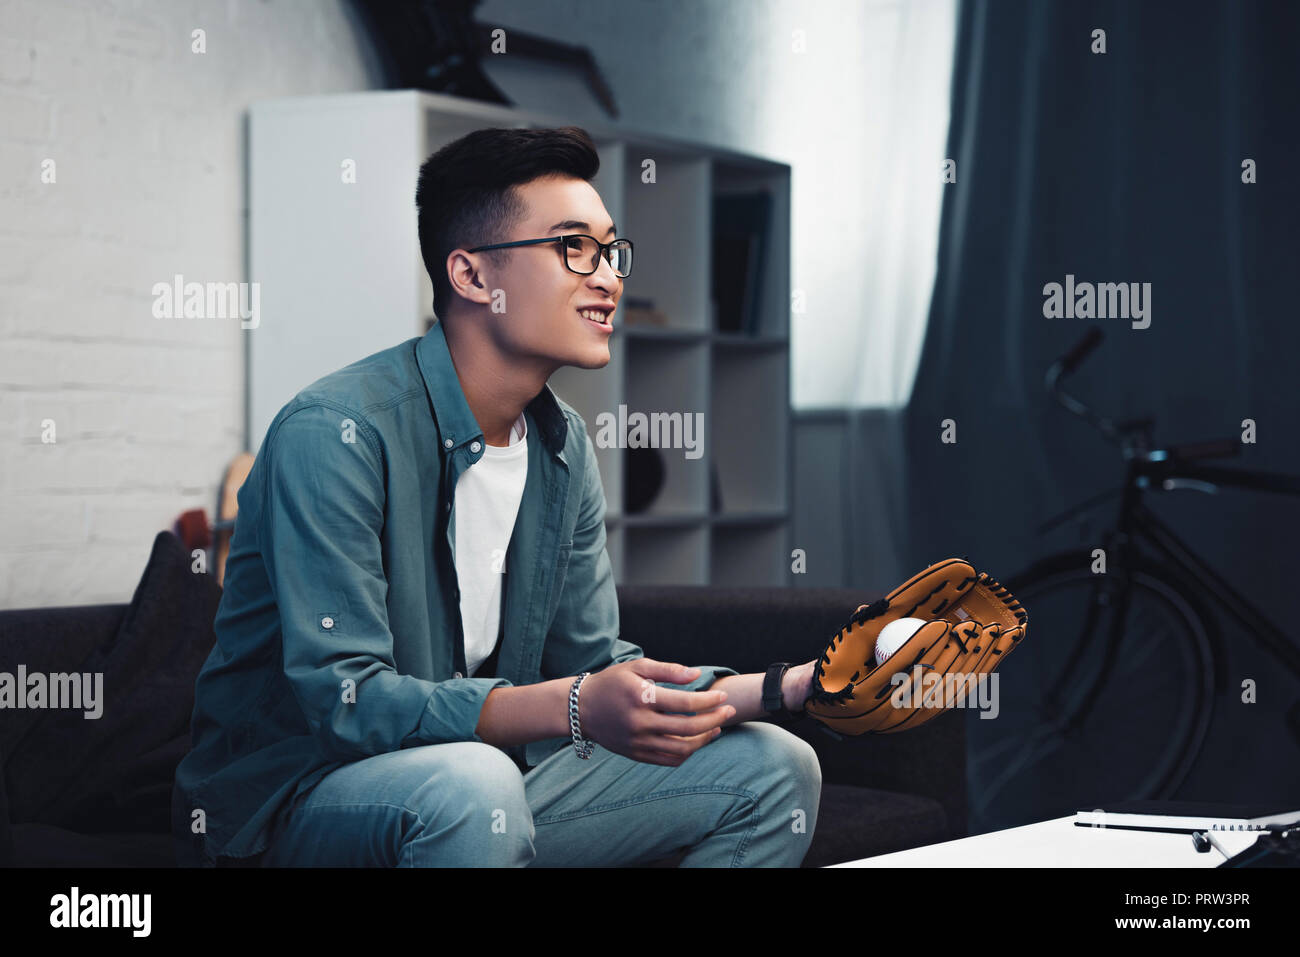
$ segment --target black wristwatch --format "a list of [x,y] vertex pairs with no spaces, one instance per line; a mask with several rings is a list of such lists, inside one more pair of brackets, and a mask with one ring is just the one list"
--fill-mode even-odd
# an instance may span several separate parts
[[763,683],[761,701],[764,712],[774,716],[791,719],[804,716],[804,711],[792,711],[784,706],[782,692],[782,683],[784,675],[791,666],[789,662],[778,662],[772,664],[767,668]]

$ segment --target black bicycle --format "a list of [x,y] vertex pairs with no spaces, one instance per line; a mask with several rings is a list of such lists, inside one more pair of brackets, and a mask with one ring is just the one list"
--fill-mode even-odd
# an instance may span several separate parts
[[[1064,815],[1108,801],[1169,798],[1183,783],[1199,754],[1225,681],[1221,630],[1205,599],[1211,599],[1243,624],[1254,641],[1300,678],[1300,649],[1219,573],[1196,555],[1143,502],[1148,493],[1187,489],[1211,494],[1232,487],[1300,496],[1300,477],[1199,464],[1202,460],[1240,454],[1239,437],[1160,448],[1154,443],[1152,416],[1117,422],[1099,415],[1060,386],[1104,337],[1096,327],[1048,370],[1045,386],[1057,400],[1097,428],[1120,449],[1127,469],[1124,485],[1088,499],[1041,525],[1040,535],[1117,496],[1120,500],[1116,525],[1100,536],[1100,549],[1085,548],[1051,555],[1004,582],[1030,614],[1028,638],[999,670],[997,720],[981,719],[977,710],[967,714],[971,834]],[[1299,700],[1288,711],[1287,726],[1300,741]]]

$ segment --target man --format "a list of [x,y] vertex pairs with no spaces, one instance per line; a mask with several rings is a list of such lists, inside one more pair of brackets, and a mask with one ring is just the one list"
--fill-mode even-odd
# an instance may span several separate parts
[[425,335],[362,359],[305,387],[273,420],[240,496],[212,651],[197,680],[192,750],[178,767],[172,814],[180,863],[342,866],[609,865],[641,863],[684,851],[682,866],[798,866],[815,827],[822,776],[814,749],[786,729],[756,720],[780,705],[797,712],[807,696],[813,662],[789,669],[760,704],[764,675],[654,661],[620,637],[615,584],[605,546],[605,500],[587,425],[545,385],[558,367],[602,368],[609,360],[609,324],[630,270],[630,251],[591,184],[600,160],[586,132],[573,127],[554,130],[481,129],[443,148],[422,165],[416,194],[420,243],[439,319]]

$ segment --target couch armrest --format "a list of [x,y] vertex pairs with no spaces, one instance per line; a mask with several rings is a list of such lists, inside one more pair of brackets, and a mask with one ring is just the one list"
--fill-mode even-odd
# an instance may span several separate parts
[[[95,649],[113,641],[130,606],[126,603],[93,605],[19,608],[0,611],[0,672],[16,674],[18,664],[25,665],[27,673],[66,672],[87,659]],[[18,744],[40,717],[42,711],[13,711],[0,726],[0,761],[17,750]]]
[[[774,661],[808,662],[821,652],[858,606],[882,596],[879,592],[837,588],[727,588],[704,586],[650,586],[618,585],[621,638],[641,647],[648,657],[687,665],[710,664],[729,666],[742,673],[761,671]],[[835,739],[812,724],[799,724],[790,729],[818,751],[825,783],[855,785],[933,798],[945,808],[953,837],[966,836],[966,713],[960,710],[937,717],[915,730],[897,734]]]

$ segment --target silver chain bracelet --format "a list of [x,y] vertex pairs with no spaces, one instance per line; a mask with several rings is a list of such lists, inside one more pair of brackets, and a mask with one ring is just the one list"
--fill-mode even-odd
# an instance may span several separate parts
[[591,673],[585,672],[576,677],[571,687],[569,695],[569,714],[571,731],[576,752],[580,758],[587,759],[591,756],[594,746],[594,742],[582,736],[579,721],[579,689],[582,682]]

